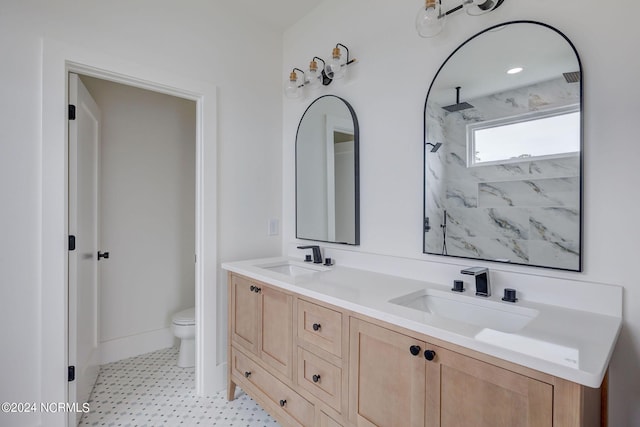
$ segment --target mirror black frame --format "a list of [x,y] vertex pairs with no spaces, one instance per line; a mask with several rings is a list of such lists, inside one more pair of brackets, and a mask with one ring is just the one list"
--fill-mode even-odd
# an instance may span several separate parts
[[[422,250],[424,254],[493,262],[511,265],[517,265],[566,271],[579,272],[583,271],[584,212],[583,194],[584,180],[584,102],[583,90],[584,72],[578,51],[575,46],[567,36],[559,30],[550,25],[541,22],[530,20],[515,20],[494,25],[475,34],[458,46],[443,62],[436,73],[429,87],[425,101],[423,115],[423,203],[422,230]],[[447,63],[457,52],[474,39],[487,32],[503,26],[522,23],[540,25],[555,32],[565,40],[574,52],[580,71],[579,93],[580,99],[580,142],[579,165],[580,180],[579,185],[579,206],[580,210],[579,221],[579,256],[577,269],[548,266],[480,258],[426,252],[427,210],[426,206],[427,190],[427,166],[426,157],[428,149],[427,130],[427,111],[429,96],[436,80]]]
[[[355,111],[349,102],[339,96],[333,95],[324,95],[315,99],[306,109],[302,115],[298,125],[296,133],[295,150],[295,205],[296,237],[297,239],[328,243],[356,246],[360,245],[360,208],[359,147],[359,123]],[[343,102],[350,114],[353,123],[354,135],[354,171],[355,215],[354,222],[355,228],[354,243],[312,239],[311,238],[299,236],[298,225],[298,146],[300,127],[307,113],[315,103],[322,99],[328,97],[335,98]]]

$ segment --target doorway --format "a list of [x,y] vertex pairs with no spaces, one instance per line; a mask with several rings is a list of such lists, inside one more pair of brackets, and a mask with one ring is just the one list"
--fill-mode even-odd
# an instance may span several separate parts
[[[84,75],[71,74],[69,79],[70,97],[76,107],[77,117],[69,122],[69,170],[70,232],[76,234],[77,222],[93,224],[93,232],[74,236],[79,244],[88,240],[86,235],[91,233],[93,249],[69,252],[69,356],[71,365],[76,366],[74,382],[70,382],[69,398],[76,396],[81,404],[88,398],[83,385],[95,383],[95,366],[173,346],[175,340],[170,327],[172,314],[195,305],[195,174],[196,105],[194,101]],[[89,265],[90,278],[77,279],[78,266]],[[90,162],[77,156],[86,146],[93,147]],[[96,111],[89,117],[84,113],[90,102]],[[90,181],[96,188],[78,193]],[[75,213],[86,204],[93,208],[79,214]],[[85,129],[83,138],[76,138],[77,130]],[[85,292],[96,287],[98,292]]]
[[[73,72],[126,84],[196,101],[196,256],[196,394],[201,395],[211,394],[224,387],[224,365],[218,360],[218,318],[216,312],[218,297],[217,262],[217,89],[213,84],[178,75],[156,67],[152,68],[96,51],[44,38],[42,52],[42,239],[39,259],[41,278],[40,296],[41,302],[41,397],[43,401],[60,402],[68,401],[67,371],[68,357],[67,287],[68,283],[68,239],[67,124],[67,74]],[[53,426],[67,425],[66,414],[57,412],[41,414],[42,424]]]

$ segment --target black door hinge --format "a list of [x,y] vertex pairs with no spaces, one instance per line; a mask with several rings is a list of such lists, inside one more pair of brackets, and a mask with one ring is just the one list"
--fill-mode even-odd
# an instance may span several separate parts
[[76,248],[76,239],[74,235],[69,235],[68,248],[69,251],[74,251]]
[[68,113],[68,119],[71,120],[75,120],[76,118],[76,106],[74,105],[69,104]]
[[75,366],[69,366],[68,369],[68,381],[70,382],[75,380]]

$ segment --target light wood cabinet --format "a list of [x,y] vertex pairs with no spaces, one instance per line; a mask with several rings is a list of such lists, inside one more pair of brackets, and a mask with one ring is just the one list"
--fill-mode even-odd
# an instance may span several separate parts
[[551,427],[553,423],[553,386],[517,373],[435,346],[427,344],[427,348],[435,354],[432,361],[424,360],[427,367],[426,392],[427,396],[426,407],[426,426],[458,427],[467,426],[518,427]]
[[306,342],[330,353],[340,358],[342,357],[342,343],[343,339],[342,327],[343,317],[341,312],[301,299],[298,299],[298,312],[297,333],[299,340]]
[[228,399],[234,400],[236,383],[284,426],[329,427],[593,427],[600,425],[600,392],[556,377],[398,327],[389,323],[320,302],[234,273],[229,273],[229,340]]
[[293,296],[262,283],[250,280],[241,276],[231,275],[230,280],[230,329],[231,339],[233,343],[256,355],[266,363],[284,375],[290,378],[292,374],[293,344]]
[[425,427],[425,363],[420,355],[411,355],[410,348],[417,345],[421,351],[424,347],[424,343],[415,339],[357,319],[352,318],[350,329],[349,398],[349,421],[359,426],[418,427]]
[[[587,395],[598,391],[525,368],[522,373],[511,370],[516,366],[487,356],[494,363],[490,363],[367,321],[352,317],[350,326],[349,421],[357,426],[484,427],[580,427],[600,425],[599,414],[587,414],[584,407]],[[598,399],[592,399],[597,406]]]
[[249,357],[238,350],[233,349],[231,353],[231,367],[232,377],[241,378],[240,383],[247,393],[252,394],[268,410],[277,410],[279,420],[287,425],[302,426],[309,426],[313,425],[315,414],[314,406],[284,383],[276,378]]

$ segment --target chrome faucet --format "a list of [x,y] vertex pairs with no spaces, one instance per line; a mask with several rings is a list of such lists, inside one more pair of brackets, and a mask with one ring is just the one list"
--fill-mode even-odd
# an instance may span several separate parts
[[461,270],[461,273],[467,275],[471,275],[475,277],[476,293],[477,296],[487,297],[491,296],[491,288],[490,283],[489,272],[488,268],[482,267],[471,267],[466,269]]
[[319,245],[309,245],[307,246],[299,246],[296,248],[301,249],[312,249],[313,257],[313,262],[317,264],[319,264],[323,262],[322,260],[322,256]]

